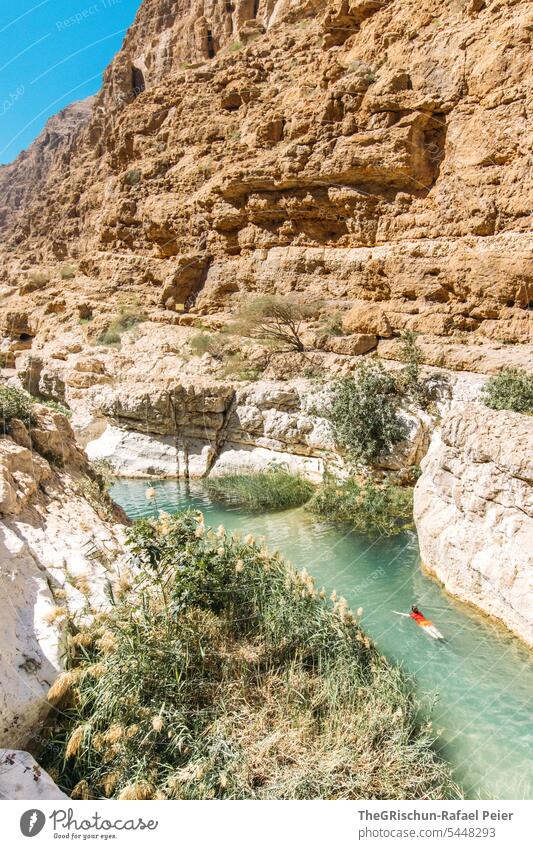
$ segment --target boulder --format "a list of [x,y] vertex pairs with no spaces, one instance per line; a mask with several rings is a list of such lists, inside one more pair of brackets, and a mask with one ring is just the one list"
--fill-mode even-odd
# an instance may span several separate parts
[[68,796],[62,792],[45,770],[35,761],[31,754],[25,751],[6,749],[0,749],[0,800],[9,800],[41,801],[50,800],[69,800]]
[[350,333],[368,334],[384,338],[390,337],[393,335],[390,323],[386,313],[385,307],[381,304],[368,301],[357,301],[348,312],[344,314],[342,321],[342,325],[345,332]]

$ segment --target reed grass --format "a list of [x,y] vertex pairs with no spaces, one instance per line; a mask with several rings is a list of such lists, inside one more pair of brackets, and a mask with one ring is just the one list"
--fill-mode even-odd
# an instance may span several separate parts
[[314,492],[314,488],[312,484],[299,475],[293,474],[283,467],[275,466],[262,472],[250,474],[232,474],[207,479],[207,488],[210,495],[216,500],[227,502],[252,510],[268,509],[275,510],[281,510],[300,506],[308,501]]
[[53,700],[60,710],[40,759],[65,791],[84,798],[154,799],[423,799],[438,799],[458,796],[447,765],[435,755],[430,727],[419,723],[417,704],[402,673],[385,660],[360,629],[344,598],[331,605],[306,572],[297,574],[280,556],[271,554],[253,540],[206,529],[200,516],[189,513],[136,522],[130,533],[131,575],[124,588],[115,583],[110,611],[79,631],[85,638],[70,640],[69,675],[63,687],[54,687]]
[[334,522],[348,524],[355,530],[366,534],[391,536],[414,528],[413,511],[413,486],[399,486],[389,482],[377,483],[371,480],[361,481],[354,477],[342,482],[331,479],[327,480],[313,496],[307,505],[307,509],[319,516]]

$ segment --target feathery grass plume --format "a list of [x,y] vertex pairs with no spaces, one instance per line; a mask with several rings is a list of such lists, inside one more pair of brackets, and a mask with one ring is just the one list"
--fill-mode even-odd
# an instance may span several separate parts
[[145,497],[147,500],[151,500],[155,498],[157,493],[156,492],[155,488],[151,487],[148,487],[145,492]]
[[117,640],[113,632],[107,629],[97,641],[98,647],[106,654],[116,651],[117,645]]
[[107,666],[103,663],[95,663],[85,668],[85,672],[89,675],[94,678],[100,678],[104,676],[107,671]]
[[119,793],[118,798],[120,800],[148,800],[153,798],[155,791],[154,787],[149,782],[143,781],[139,781],[128,785]]
[[120,778],[120,774],[117,772],[110,772],[105,775],[102,781],[102,785],[106,796],[109,797],[113,793]]
[[125,732],[124,727],[118,724],[114,724],[104,733],[103,738],[106,742],[113,744],[120,740],[124,736]]
[[89,596],[91,592],[90,584],[87,575],[80,575],[74,579],[73,584],[75,588],[85,596]]
[[159,732],[161,731],[164,725],[164,720],[162,716],[161,715],[157,715],[152,718],[152,727],[154,731]]
[[71,798],[75,799],[84,800],[90,800],[92,796],[89,784],[84,778],[75,785],[71,792]]
[[76,670],[65,671],[58,676],[50,688],[47,695],[47,700],[53,704],[57,704],[68,694],[81,673],[81,669],[74,669]]
[[77,727],[72,733],[68,741],[65,752],[65,760],[75,756],[78,752],[88,728],[88,726],[84,724]]
[[51,610],[44,616],[45,621],[51,624],[56,622],[61,619],[63,619],[68,616],[68,609],[65,607],[56,606]]
[[93,637],[90,633],[81,632],[77,634],[69,637],[69,644],[75,647],[80,646],[87,647],[93,644]]

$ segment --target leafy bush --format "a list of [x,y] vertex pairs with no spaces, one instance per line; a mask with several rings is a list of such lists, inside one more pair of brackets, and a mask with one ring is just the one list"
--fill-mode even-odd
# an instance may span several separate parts
[[133,562],[114,584],[112,608],[71,636],[67,670],[53,684],[48,697],[59,709],[39,761],[74,798],[165,799],[300,799],[323,798],[434,799],[457,795],[447,766],[434,755],[429,727],[420,728],[416,704],[400,671],[390,665],[368,641],[343,598],[332,609],[307,573],[296,574],[279,556],[273,556],[250,540],[227,535],[223,528],[207,533],[202,520],[190,513],[136,522],[129,536]]
[[217,477],[207,479],[207,488],[210,494],[216,499],[240,505],[252,510],[269,509],[286,509],[304,504],[313,495],[314,487],[308,481],[280,466],[274,466],[263,472],[250,474],[236,474]]
[[413,489],[409,487],[402,487],[389,483],[378,485],[372,481],[360,482],[353,477],[344,482],[329,480],[317,491],[306,507],[310,511],[334,522],[348,523],[355,529],[363,533],[391,536],[413,528]]
[[121,338],[124,332],[130,330],[138,324],[146,320],[146,315],[139,309],[138,305],[125,305],[120,308],[118,315],[115,316],[98,338],[97,343],[103,345],[113,345],[120,344]]
[[141,181],[142,175],[140,169],[133,169],[126,172],[123,179],[125,184],[129,186],[133,186],[137,185]]
[[424,355],[417,341],[417,335],[411,331],[406,331],[400,335],[400,360],[405,364],[397,378],[399,391],[404,394],[420,407],[425,408],[429,402],[429,393],[426,381],[421,376],[421,367],[424,362]]
[[372,358],[363,361],[358,367],[355,376],[340,379],[333,384],[331,404],[322,413],[331,422],[338,445],[346,450],[352,460],[373,463],[383,454],[391,450],[394,445],[406,437],[408,430],[399,415],[400,403],[400,395],[394,376],[387,372],[379,360]]
[[508,410],[521,413],[533,414],[533,376],[521,369],[513,368],[507,368],[489,379],[483,389],[483,401],[489,407],[496,410]]
[[26,424],[31,424],[33,419],[32,411],[32,407],[34,400],[30,394],[18,389],[3,385],[0,385],[0,432],[5,432],[9,430],[9,425],[12,419],[19,419]]

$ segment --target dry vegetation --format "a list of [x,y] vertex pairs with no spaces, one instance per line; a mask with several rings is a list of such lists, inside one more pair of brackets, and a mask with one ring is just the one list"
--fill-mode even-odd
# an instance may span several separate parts
[[48,698],[61,709],[41,759],[60,785],[76,798],[107,797],[125,799],[167,798],[182,799],[225,798],[287,799],[292,798],[443,798],[458,794],[447,768],[434,754],[429,728],[420,728],[417,706],[400,671],[389,664],[369,642],[344,600],[335,598],[333,607],[305,572],[297,574],[278,556],[270,554],[254,541],[207,530],[201,518],[187,514],[137,522],[131,533],[132,569],[114,585],[110,612],[98,615],[93,625],[72,633],[68,670],[53,686]]

